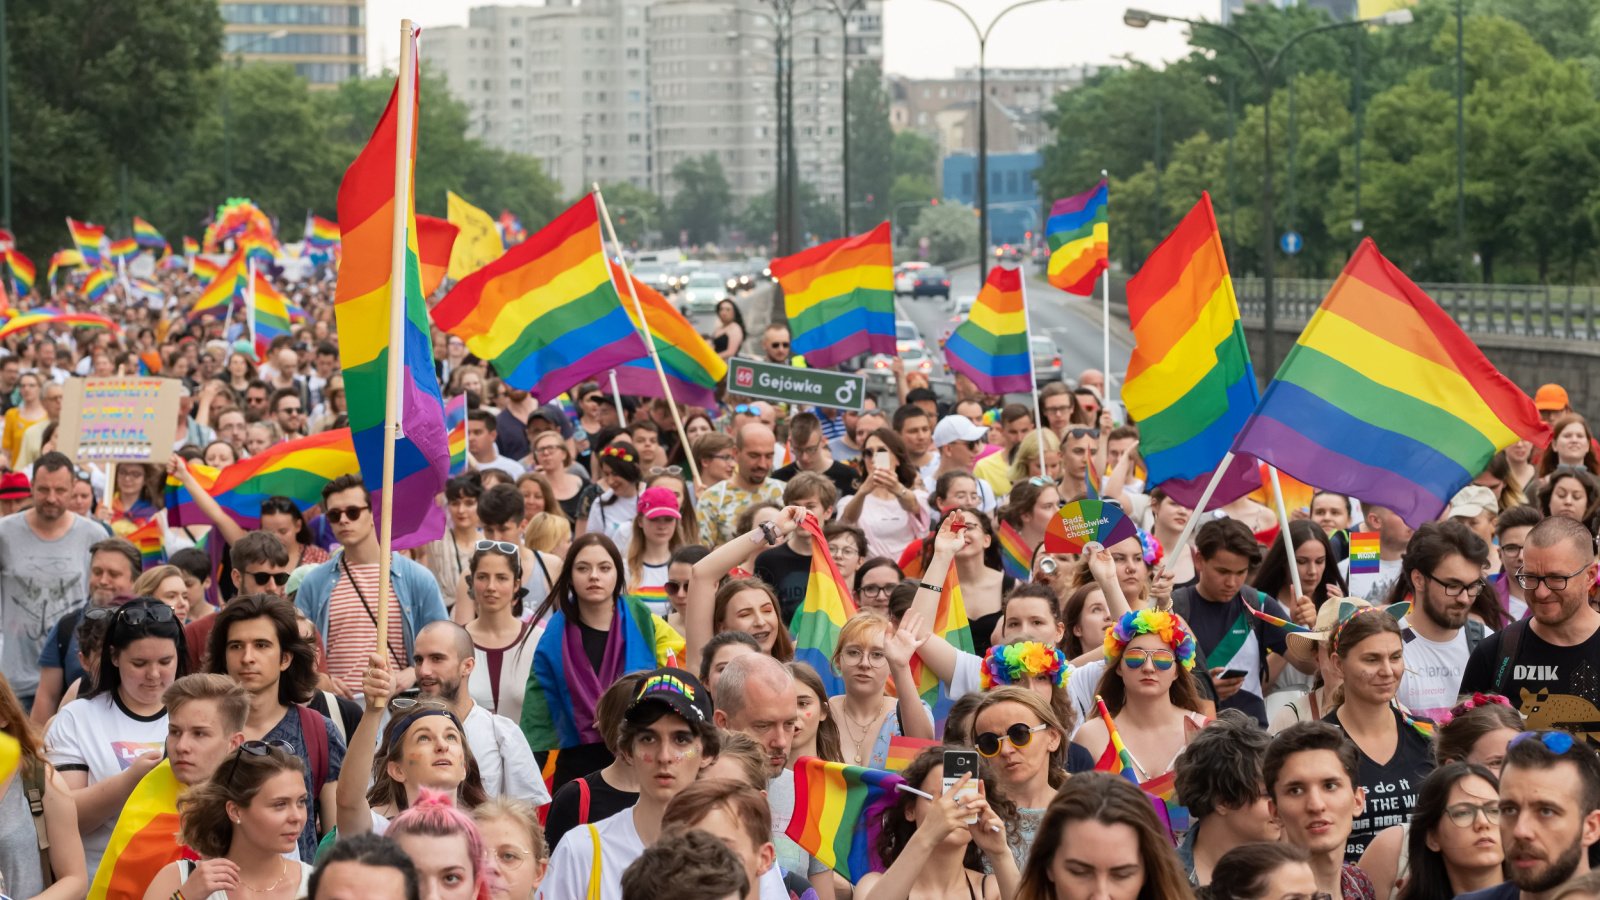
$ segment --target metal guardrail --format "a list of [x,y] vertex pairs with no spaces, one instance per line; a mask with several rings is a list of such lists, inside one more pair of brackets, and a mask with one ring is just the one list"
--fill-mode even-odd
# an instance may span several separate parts
[[[1600,338],[1600,286],[1502,285],[1430,283],[1418,285],[1469,334],[1584,341]],[[1333,282],[1313,279],[1279,279],[1275,281],[1276,319],[1280,330],[1297,330],[1303,327],[1331,289]],[[1261,279],[1253,277],[1233,279],[1242,318],[1257,325],[1262,319],[1263,308]]]

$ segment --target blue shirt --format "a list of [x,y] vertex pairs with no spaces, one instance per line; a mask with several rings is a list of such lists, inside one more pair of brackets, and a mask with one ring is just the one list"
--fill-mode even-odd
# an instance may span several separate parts
[[[76,635],[76,627],[82,618],[83,610],[80,609],[70,615],[57,620],[42,645],[38,664],[41,669],[47,667],[63,669],[62,691],[78,680],[84,678],[86,674],[79,661],[79,644]],[[64,625],[69,628],[64,656],[60,651],[60,637]]]
[[[298,842],[298,849],[301,860],[307,863],[314,863],[318,840],[317,828],[318,798],[313,780],[314,776],[298,709],[291,706],[281,721],[263,737],[264,742],[283,741],[293,746],[294,755],[305,763],[304,779],[308,796],[308,816]],[[322,716],[328,736],[326,784],[335,784],[339,776],[346,750],[344,741],[326,716]],[[325,823],[331,831],[334,823]]]

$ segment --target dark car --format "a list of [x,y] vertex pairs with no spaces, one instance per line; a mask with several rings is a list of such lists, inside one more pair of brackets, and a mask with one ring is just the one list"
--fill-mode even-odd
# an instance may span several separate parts
[[913,276],[912,294],[914,299],[928,296],[938,296],[948,300],[950,293],[950,278],[947,272],[939,267],[928,267],[915,272]]

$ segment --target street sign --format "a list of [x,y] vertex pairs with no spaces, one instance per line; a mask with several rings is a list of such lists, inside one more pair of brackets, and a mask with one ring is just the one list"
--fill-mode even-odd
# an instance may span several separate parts
[[1301,235],[1295,231],[1291,230],[1283,233],[1279,241],[1279,247],[1285,254],[1294,255],[1298,253],[1303,247],[1303,240]]
[[865,391],[865,377],[858,374],[847,374],[826,370],[794,367],[739,357],[730,360],[727,379],[727,392],[754,398],[858,411],[862,408]]
[[1364,222],[1361,218],[1352,219],[1351,226],[1351,230],[1356,233],[1361,233],[1364,229]]

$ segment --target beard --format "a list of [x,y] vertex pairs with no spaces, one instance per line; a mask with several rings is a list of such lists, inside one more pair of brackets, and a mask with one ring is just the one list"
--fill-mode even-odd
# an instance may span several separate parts
[[[1554,889],[1569,880],[1575,872],[1586,849],[1581,841],[1575,840],[1555,859],[1547,862],[1545,866],[1537,870],[1522,872],[1513,869],[1512,881],[1524,892],[1540,893]],[[1514,844],[1506,851],[1509,857],[1518,845]]]
[[1458,608],[1452,605],[1450,600],[1446,598],[1442,605],[1436,606],[1431,598],[1425,598],[1421,604],[1423,614],[1437,627],[1447,629],[1457,629],[1463,627],[1468,618],[1471,606]]

